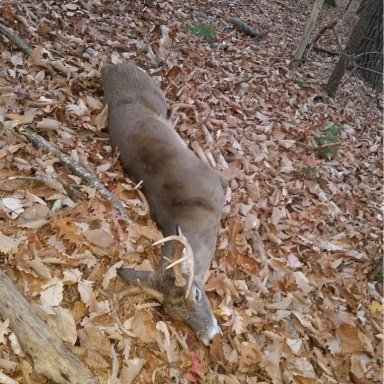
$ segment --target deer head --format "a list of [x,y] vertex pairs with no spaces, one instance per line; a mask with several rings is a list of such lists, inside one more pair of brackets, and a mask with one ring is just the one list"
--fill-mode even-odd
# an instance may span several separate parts
[[198,334],[204,343],[208,343],[214,335],[221,332],[213,313],[203,287],[204,278],[213,257],[222,209],[224,204],[224,189],[226,184],[215,171],[198,159],[192,151],[188,149],[166,118],[166,103],[163,93],[143,70],[132,64],[105,65],[102,70],[102,84],[109,111],[109,129],[112,145],[119,147],[121,162],[129,177],[136,182],[143,181],[143,191],[148,201],[152,216],[167,238],[163,240],[164,244],[158,269],[154,272],[143,272],[125,268],[119,269],[119,275],[128,282],[137,285],[146,286],[160,292],[159,297],[165,309],[173,318],[184,321]]
[[[171,241],[173,244],[163,247],[162,256],[162,260],[165,260],[155,272],[136,271],[129,268],[120,268],[117,273],[126,281],[136,285],[149,287],[159,293],[156,297],[162,304],[166,312],[170,314],[174,319],[186,322],[196,333],[206,346],[216,333],[222,334],[221,330],[213,313],[201,282],[194,278],[194,258],[193,251],[189,243],[178,226],[178,236],[170,236],[153,244],[156,245]],[[174,262],[171,257],[175,259]]]

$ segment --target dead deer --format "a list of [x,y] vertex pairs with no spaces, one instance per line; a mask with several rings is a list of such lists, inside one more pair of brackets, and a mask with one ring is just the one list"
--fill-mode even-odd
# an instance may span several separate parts
[[142,181],[143,191],[148,201],[153,218],[167,238],[160,241],[165,243],[161,251],[161,257],[159,265],[155,272],[144,272],[122,267],[117,273],[126,281],[135,285],[144,286],[158,291],[165,311],[174,318],[186,322],[197,334],[205,344],[221,331],[204,290],[203,284],[213,256],[224,200],[225,181],[212,169],[200,160],[185,144],[172,127],[167,118],[166,100],[162,91],[142,69],[132,64],[117,64],[102,67],[102,85],[109,112],[109,131],[112,145],[119,149],[121,162],[129,177],[136,183]]

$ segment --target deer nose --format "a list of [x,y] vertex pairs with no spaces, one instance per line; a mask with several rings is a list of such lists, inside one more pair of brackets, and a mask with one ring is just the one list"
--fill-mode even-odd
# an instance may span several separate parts
[[209,346],[212,341],[213,337],[218,334],[222,336],[223,334],[221,329],[217,322],[216,317],[213,325],[209,330],[205,336],[200,338],[205,346]]

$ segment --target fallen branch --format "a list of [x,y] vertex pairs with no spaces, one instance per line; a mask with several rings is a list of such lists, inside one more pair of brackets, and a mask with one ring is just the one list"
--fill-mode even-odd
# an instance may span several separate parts
[[192,11],[194,16],[195,16],[204,20],[208,21],[212,21],[215,20],[211,17],[200,11],[196,9],[193,9]]
[[[4,35],[7,38],[13,43],[18,46],[21,50],[30,56],[34,50],[33,48],[20,37],[16,35],[14,31],[10,28],[5,26],[4,24],[0,22],[0,34]],[[46,60],[42,60],[42,62],[47,69],[50,75],[55,76],[57,72],[62,74],[67,75],[68,72],[63,64],[59,60],[51,61]]]
[[314,38],[312,42],[312,44],[316,44],[317,42],[324,33],[330,29],[334,29],[335,27],[338,23],[340,19],[338,18],[337,18],[333,20],[332,21],[321,28]]
[[340,54],[340,53],[331,49],[321,46],[317,44],[314,44],[313,49],[314,51],[319,52],[325,53],[331,56],[339,56]]
[[228,22],[232,24],[247,35],[251,36],[252,37],[261,37],[261,33],[256,29],[250,26],[241,20],[237,18],[229,16],[228,16],[224,19]]
[[4,271],[0,269],[0,316],[4,319],[9,319],[9,327],[15,334],[25,355],[32,360],[34,369],[37,373],[41,374],[56,383],[63,384],[94,384],[98,383],[97,379],[91,373],[70,350],[56,334],[38,315],[28,302],[22,295]]
[[27,128],[23,128],[18,131],[26,137],[35,145],[39,148],[54,155],[71,170],[71,171],[97,190],[102,197],[112,202],[123,218],[130,223],[131,219],[127,213],[122,201],[112,194],[97,177],[88,171],[70,157],[56,148],[37,133]]
[[29,55],[30,55],[33,50],[33,48],[28,45],[24,40],[15,34],[13,30],[5,26],[4,24],[0,23],[0,33],[4,35],[6,37],[13,43],[19,47],[22,51]]

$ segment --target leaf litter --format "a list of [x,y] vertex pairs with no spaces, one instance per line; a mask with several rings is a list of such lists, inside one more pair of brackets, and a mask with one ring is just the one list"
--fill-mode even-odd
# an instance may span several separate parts
[[[256,4],[238,1],[194,2],[171,1],[102,3],[89,0],[72,4],[5,0],[0,7],[0,17],[23,38],[36,46],[30,58],[22,54],[3,38],[0,65],[0,144],[0,249],[4,268],[14,274],[28,299],[37,304],[44,319],[95,373],[101,383],[349,383],[381,383],[383,348],[382,221],[382,116],[361,83],[347,75],[334,102],[321,91],[333,67],[334,59],[311,53],[307,62],[295,74],[287,68],[303,30],[309,3],[260,1]],[[210,300],[225,335],[206,349],[185,325],[171,320],[151,297],[124,284],[115,274],[120,262],[146,270],[156,268],[159,251],[151,245],[162,236],[149,216],[146,202],[123,171],[105,133],[106,117],[98,73],[104,63],[129,60],[141,65],[159,82],[168,99],[172,123],[186,142],[212,159],[229,183],[216,255],[206,285]],[[122,222],[116,210],[50,155],[39,151],[15,133],[16,126],[29,125],[100,178],[107,187],[124,201],[134,223]],[[3,318],[2,347],[3,372],[20,382],[47,383],[44,377],[33,375]],[[262,31],[262,39],[252,39],[225,22],[224,14],[237,17]],[[46,56],[57,61],[67,77],[50,78],[44,70]],[[260,235],[267,261],[259,252],[255,230]],[[324,8],[322,24],[334,18],[330,9]],[[348,16],[340,26],[344,40],[348,34]],[[331,47],[334,41],[325,35],[324,39]],[[191,33],[191,26],[200,26],[197,33]],[[330,137],[329,126],[338,134]]]

